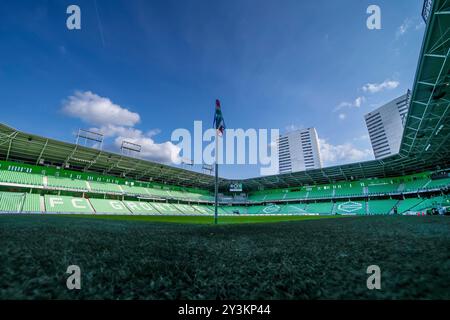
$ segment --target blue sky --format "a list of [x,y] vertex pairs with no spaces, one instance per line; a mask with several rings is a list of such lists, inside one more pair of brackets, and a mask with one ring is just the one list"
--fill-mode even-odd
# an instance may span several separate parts
[[[1,1],[0,6],[0,81],[1,121],[21,130],[67,141],[74,141],[73,133],[79,128],[97,128],[108,131],[107,148],[116,149],[119,138],[130,137],[148,147],[146,157],[161,161],[167,160],[173,150],[168,142],[173,130],[180,128],[193,129],[193,120],[201,120],[208,126],[212,122],[215,98],[221,98],[227,128],[279,128],[282,132],[293,128],[316,127],[324,152],[323,157],[326,165],[372,159],[371,148],[363,118],[364,114],[405,92],[412,85],[423,35],[425,29],[420,16],[423,0],[370,1],[356,0],[328,1],[266,1],[248,0],[214,1],[199,0],[149,1],[48,1],[34,0],[30,1]],[[220,175],[231,178],[259,176],[258,166],[223,165]],[[81,9],[81,30],[67,30],[66,25],[66,7],[76,3]],[[367,8],[371,3],[381,7],[382,30],[370,30],[366,28]],[[113,108],[117,113],[103,112],[90,119],[82,115],[83,109],[94,104]]]

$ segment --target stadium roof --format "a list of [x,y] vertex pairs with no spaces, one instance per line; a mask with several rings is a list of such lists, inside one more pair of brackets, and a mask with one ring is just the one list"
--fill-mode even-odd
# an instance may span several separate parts
[[[450,169],[450,149],[448,144],[450,132],[449,108],[450,104],[450,0],[435,0],[432,4],[432,9],[428,17],[426,28],[412,91],[412,96],[399,154],[382,159],[285,174],[240,180],[246,190],[257,190],[263,188],[281,188],[312,184],[331,183],[336,181],[405,175],[426,170]],[[118,154],[51,139],[19,131],[0,123],[0,159],[39,164],[41,159],[45,159],[46,164],[62,166],[69,162],[71,168],[75,169],[131,178],[146,181],[152,181],[183,186],[213,189],[214,183],[213,176]],[[226,189],[231,180],[220,178],[220,187]]]

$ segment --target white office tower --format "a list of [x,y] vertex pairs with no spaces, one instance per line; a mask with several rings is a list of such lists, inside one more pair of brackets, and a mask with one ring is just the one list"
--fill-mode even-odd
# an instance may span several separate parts
[[278,140],[279,173],[287,173],[307,170],[321,168],[322,164],[321,163],[317,133],[314,127],[290,132],[280,136]]
[[410,101],[410,89],[407,93],[395,99],[373,111],[365,115],[365,120],[368,130],[374,154],[376,159],[380,159],[399,152],[402,136]]

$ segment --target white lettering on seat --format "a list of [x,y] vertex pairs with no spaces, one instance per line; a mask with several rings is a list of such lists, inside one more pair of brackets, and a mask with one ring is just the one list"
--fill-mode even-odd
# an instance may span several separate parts
[[84,205],[80,205],[76,203],[81,201],[82,202],[85,200],[83,199],[72,199],[71,202],[72,202],[72,206],[75,208],[81,209],[85,209],[88,208]]
[[54,205],[62,205],[64,204],[62,198],[56,198],[50,197],[52,198],[49,198],[50,205],[52,208],[56,206]]

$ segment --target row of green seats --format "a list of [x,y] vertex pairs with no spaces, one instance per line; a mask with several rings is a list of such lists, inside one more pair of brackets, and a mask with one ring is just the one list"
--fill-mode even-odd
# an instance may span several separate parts
[[393,208],[398,202],[398,200],[394,200],[388,199],[390,200],[377,200],[371,201],[371,199],[368,203],[368,213],[371,214],[388,214],[392,213]]
[[52,188],[61,189],[71,189],[83,191],[87,191],[88,189],[86,181],[82,180],[66,178],[64,177],[48,176],[47,179],[47,186]]
[[1,192],[0,195],[0,212],[18,213],[21,212],[25,194],[21,193],[5,192]]
[[43,176],[38,174],[33,174],[29,173],[19,172],[4,170],[0,170],[0,182],[9,183],[28,185],[42,186],[43,184]]

